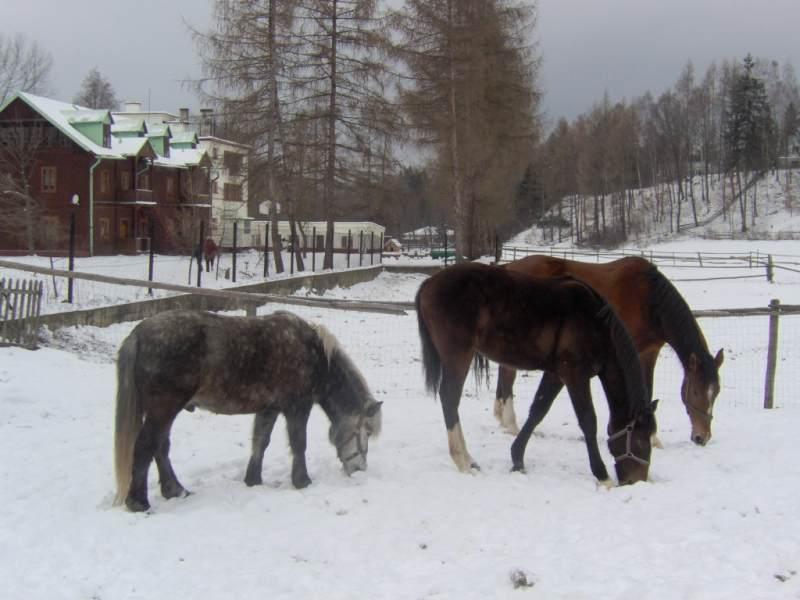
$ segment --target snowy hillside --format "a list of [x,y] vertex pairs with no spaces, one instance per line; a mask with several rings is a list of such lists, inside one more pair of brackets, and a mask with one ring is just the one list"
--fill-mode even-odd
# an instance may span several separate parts
[[[692,205],[688,199],[681,204],[680,233],[676,230],[677,204],[670,205],[670,198],[678,196],[674,186],[660,186],[634,191],[632,197],[634,203],[629,228],[632,233],[626,245],[640,247],[670,240],[703,237],[715,239],[800,239],[800,170],[780,170],[766,174],[747,191],[746,218],[747,233],[741,231],[742,220],[741,207],[732,194],[730,180],[726,179],[724,183],[717,178],[713,178],[708,202],[703,202],[700,177],[693,178],[692,187],[699,226],[695,226]],[[552,245],[549,228],[545,230],[535,226],[515,236],[509,243],[521,245]],[[592,199],[587,199],[587,231],[593,228]],[[561,234],[569,241],[569,230],[564,228]],[[564,208],[563,217],[570,219],[569,208]]]

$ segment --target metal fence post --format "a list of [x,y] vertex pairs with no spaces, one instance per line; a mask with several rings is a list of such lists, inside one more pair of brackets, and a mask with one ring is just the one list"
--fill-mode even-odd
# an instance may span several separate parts
[[265,225],[265,233],[264,256],[264,262],[263,277],[267,278],[269,274],[269,251],[270,223],[268,220]]
[[[148,281],[152,282],[154,275],[154,258],[155,224],[154,220],[151,220],[150,223],[149,233],[150,237],[149,249],[148,270]],[[148,295],[153,296],[153,289],[148,287]]]
[[196,280],[197,288],[201,287],[203,266],[202,265],[203,252],[204,238],[204,221],[201,220],[200,223],[199,240],[198,245],[195,251],[195,256],[197,263],[198,270]]
[[237,257],[237,244],[238,222],[234,220],[233,227],[233,236],[232,259],[232,282],[236,283]]
[[[69,254],[68,267],[69,271],[74,271],[75,243],[76,232],[75,215],[74,210],[70,214],[69,245]],[[67,303],[73,303],[73,290],[74,282],[73,278],[68,278],[68,294]]]
[[312,227],[312,274],[315,270],[315,260],[317,248],[317,244],[316,227]]
[[777,364],[778,332],[780,309],[780,303],[779,299],[773,299],[770,303],[769,333],[767,363],[765,382],[764,405],[765,410],[774,408],[774,390],[775,376]]
[[766,276],[768,283],[774,283],[774,273],[772,255],[768,255],[768,259],[766,265]]

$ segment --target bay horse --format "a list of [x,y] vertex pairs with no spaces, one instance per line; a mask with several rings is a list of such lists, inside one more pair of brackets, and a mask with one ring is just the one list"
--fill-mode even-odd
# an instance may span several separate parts
[[[581,262],[540,255],[533,255],[503,265],[506,270],[543,278],[572,276],[588,284],[612,306],[630,333],[643,368],[647,386],[652,396],[655,366],[660,350],[666,342],[674,349],[684,369],[681,396],[691,423],[691,440],[702,447],[710,440],[714,402],[720,390],[719,370],[725,358],[722,348],[712,358],[704,336],[687,303],[674,286],[651,262],[639,257],[627,257],[602,264]],[[513,406],[513,385],[516,371],[501,365],[498,377],[494,412],[501,424],[512,433],[518,433]],[[548,412],[563,384],[552,373],[544,373],[522,431],[528,436]]]
[[[587,285],[573,278],[537,279],[513,271],[478,263],[463,263],[443,269],[423,282],[415,297],[426,387],[430,392],[439,393],[447,431],[450,456],[460,471],[468,472],[477,465],[467,450],[458,412],[463,385],[473,359],[477,377],[488,376],[488,359],[513,368],[551,372],[566,384],[586,443],[592,473],[602,483],[610,487],[611,483],[597,444],[597,424],[590,393],[590,378],[596,375],[600,378],[609,404],[608,447],[615,460],[616,474],[621,485],[647,479],[651,448],[650,436],[655,432],[655,402],[651,403],[634,347],[624,327],[608,304]],[[523,470],[522,456],[512,456],[515,470]]]
[[305,461],[306,426],[313,403],[318,403],[332,423],[329,436],[347,475],[367,468],[368,437],[379,434],[381,426],[381,403],[374,400],[363,377],[333,336],[322,325],[313,325],[286,311],[263,317],[227,317],[195,310],[174,310],[141,321],[122,343],[118,356],[114,454],[117,485],[115,504],[124,504],[132,511],[148,510],[147,472],[154,457],[158,471],[162,496],[169,498],[188,495],[174,473],[169,457],[171,425],[179,412],[199,407],[221,414],[255,414],[251,453],[244,482],[249,486],[262,484],[262,460],[279,412],[285,416],[293,459],[291,481],[297,489],[311,484]]

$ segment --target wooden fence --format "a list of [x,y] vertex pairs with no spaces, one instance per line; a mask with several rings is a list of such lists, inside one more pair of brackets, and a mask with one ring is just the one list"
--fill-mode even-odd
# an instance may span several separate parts
[[17,345],[34,350],[37,346],[39,322],[43,289],[42,281],[15,280],[2,278],[0,282],[0,346]]

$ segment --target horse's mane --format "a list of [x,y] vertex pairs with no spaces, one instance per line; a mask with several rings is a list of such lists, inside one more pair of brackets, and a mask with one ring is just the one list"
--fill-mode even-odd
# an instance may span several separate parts
[[593,290],[592,291],[602,304],[596,315],[606,328],[613,344],[615,353],[622,373],[625,380],[626,394],[631,403],[630,414],[635,415],[644,407],[650,395],[647,388],[639,357],[632,339],[627,329],[611,306]]
[[311,326],[316,332],[322,344],[325,355],[329,365],[334,352],[340,347],[338,341],[335,337],[324,325],[315,323]]
[[[322,346],[329,368],[334,360],[339,361],[346,371],[349,371],[359,384],[363,390],[367,391],[363,398],[371,398],[371,394],[368,393],[369,387],[363,375],[354,362],[341,346],[336,338],[324,325],[317,323],[309,323],[316,333]],[[362,405],[355,408],[362,409]]]
[[646,274],[650,292],[649,298],[651,311],[660,322],[666,341],[675,351],[684,367],[686,369],[690,354],[695,353],[700,362],[700,366],[706,379],[710,381],[718,381],[718,373],[713,358],[709,353],[706,341],[698,324],[688,304],[670,281],[653,265]]

